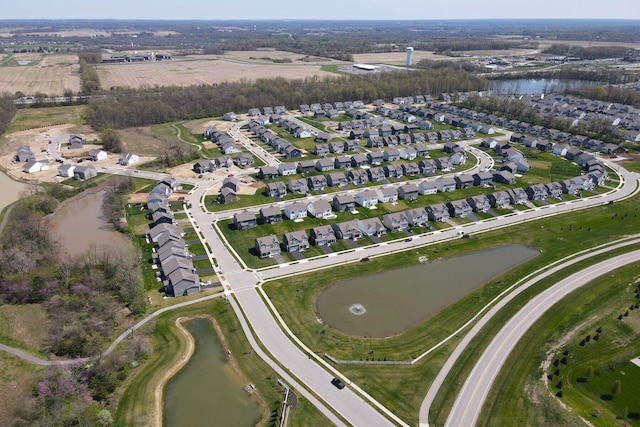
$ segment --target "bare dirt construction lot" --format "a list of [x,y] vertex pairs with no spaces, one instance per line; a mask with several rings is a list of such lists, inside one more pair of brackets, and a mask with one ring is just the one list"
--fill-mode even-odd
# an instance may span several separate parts
[[77,55],[61,54],[18,53],[5,56],[0,62],[0,92],[14,93],[18,91],[28,95],[39,93],[45,94],[50,96],[63,95],[66,90],[80,92],[80,82],[79,65]]
[[[98,65],[98,73],[102,87],[106,89],[113,87],[140,87],[167,86],[171,85],[182,86],[219,83],[243,80],[254,81],[259,78],[271,78],[280,77],[294,79],[315,76],[336,76],[333,73],[321,70],[321,64],[339,64],[343,62],[320,58],[306,58],[302,55],[285,52],[266,50],[242,52],[229,52],[222,55],[207,55],[176,57],[169,61],[163,61],[139,63],[104,64]],[[275,63],[274,60],[292,60],[287,63]]]

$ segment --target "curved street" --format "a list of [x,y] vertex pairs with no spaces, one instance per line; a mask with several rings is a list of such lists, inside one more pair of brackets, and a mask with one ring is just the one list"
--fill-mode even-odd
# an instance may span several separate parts
[[560,281],[555,285],[536,296],[528,303],[512,318],[506,324],[494,338],[484,352],[469,375],[458,395],[446,422],[446,426],[471,426],[475,425],[481,412],[485,400],[496,378],[516,344],[545,312],[572,292],[590,282],[596,278],[629,264],[640,262],[640,249],[610,259],[588,267]]

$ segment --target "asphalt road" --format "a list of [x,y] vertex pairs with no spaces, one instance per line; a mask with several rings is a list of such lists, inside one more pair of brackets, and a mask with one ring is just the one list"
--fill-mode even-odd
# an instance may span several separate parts
[[475,425],[481,412],[485,400],[496,378],[516,344],[543,314],[573,291],[599,277],[626,265],[640,261],[640,250],[621,255],[586,268],[560,281],[555,285],[535,297],[528,303],[511,319],[507,323],[493,339],[472,370],[459,393],[446,422],[446,426],[471,426]]

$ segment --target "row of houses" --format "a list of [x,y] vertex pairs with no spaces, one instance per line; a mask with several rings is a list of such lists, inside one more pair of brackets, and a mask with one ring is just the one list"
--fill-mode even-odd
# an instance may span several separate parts
[[159,182],[149,193],[147,200],[147,207],[151,212],[148,217],[151,221],[147,237],[149,241],[154,243],[153,256],[153,262],[158,266],[166,295],[173,297],[191,295],[201,291],[200,280],[192,261],[192,256],[184,239],[185,232],[176,222],[169,201],[178,184],[174,178],[168,178]]
[[[266,121],[260,118],[255,118],[250,121],[249,126],[249,130],[257,137],[280,153],[284,158],[297,158],[302,157],[302,150],[296,147],[292,144],[269,129],[265,127]],[[310,131],[307,136],[311,136]]]
[[237,154],[242,152],[242,148],[236,142],[233,138],[229,136],[226,132],[219,130],[214,126],[210,126],[205,129],[203,136],[209,140],[216,143],[221,152],[225,155]]
[[341,111],[353,109],[361,109],[365,108],[365,103],[359,100],[353,101],[339,101],[332,103],[325,103],[302,104],[299,106],[299,110],[302,114],[313,113],[314,115],[318,113],[323,114],[321,113],[327,114],[332,111]]

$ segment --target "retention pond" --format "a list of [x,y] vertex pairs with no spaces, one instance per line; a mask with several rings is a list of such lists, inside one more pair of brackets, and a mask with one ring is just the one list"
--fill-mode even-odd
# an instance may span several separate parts
[[195,351],[188,363],[166,386],[164,394],[164,425],[168,427],[179,426],[200,427],[219,426],[254,427],[261,418],[260,406],[256,399],[248,395],[243,389],[244,385],[227,361],[221,345],[210,319],[194,319],[185,323],[185,327],[193,335],[195,342]]
[[350,335],[369,337],[384,337],[396,335],[420,323],[497,276],[535,257],[540,251],[523,245],[507,245],[450,258],[434,261],[388,272],[336,283],[320,293],[316,301],[316,311],[319,318],[331,327]]

